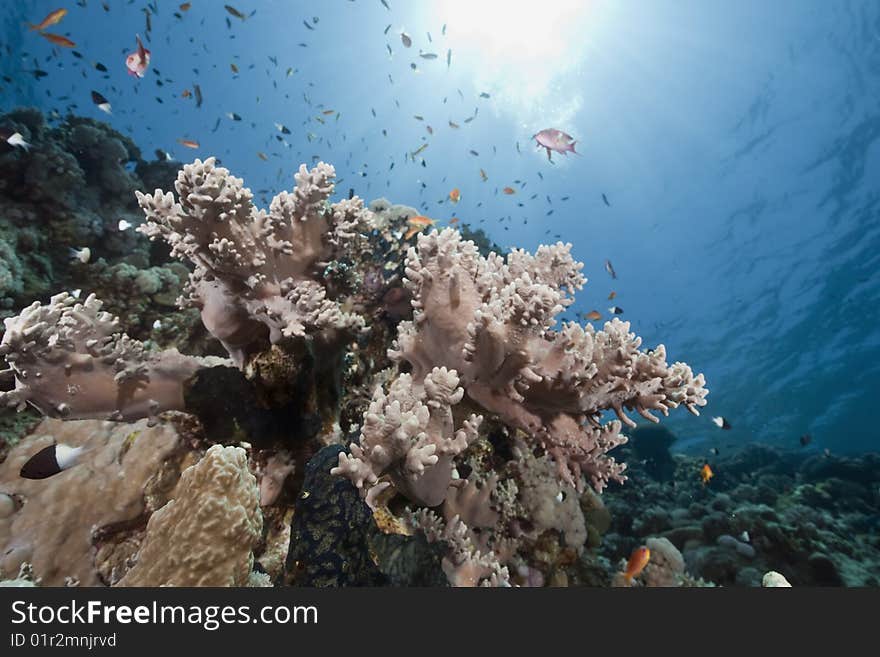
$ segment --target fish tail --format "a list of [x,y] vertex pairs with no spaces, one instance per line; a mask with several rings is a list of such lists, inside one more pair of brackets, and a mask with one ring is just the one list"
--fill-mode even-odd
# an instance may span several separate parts
[[569,149],[572,153],[579,154],[575,149],[575,144],[578,142],[574,141],[570,144]]

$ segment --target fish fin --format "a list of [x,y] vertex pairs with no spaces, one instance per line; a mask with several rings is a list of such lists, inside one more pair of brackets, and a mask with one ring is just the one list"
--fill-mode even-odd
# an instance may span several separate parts
[[569,149],[572,153],[579,154],[575,149],[575,144],[578,142],[574,141],[569,145]]

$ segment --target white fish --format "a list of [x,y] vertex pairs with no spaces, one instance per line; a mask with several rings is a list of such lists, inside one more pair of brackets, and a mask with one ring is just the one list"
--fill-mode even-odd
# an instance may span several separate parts
[[712,417],[712,421],[718,428],[725,429],[730,429],[731,427],[730,423],[722,416]]
[[121,231],[125,231],[132,227],[131,223],[124,219],[120,219],[118,223],[118,230]]
[[161,320],[157,319],[152,323],[152,326],[153,330],[158,330],[162,328],[162,325]]
[[71,297],[72,295],[75,299],[79,299],[81,295],[82,290],[78,288],[76,289],[71,291]]
[[6,140],[8,144],[14,147],[19,147],[24,149],[27,151],[31,147],[30,143],[26,142],[21,134],[17,132],[15,132]]
[[76,260],[83,264],[87,264],[91,257],[91,252],[89,247],[84,247],[80,249],[70,249],[70,256],[72,260]]
[[747,531],[744,531],[740,534],[739,539],[744,542],[747,543],[751,542],[750,541],[750,537]]

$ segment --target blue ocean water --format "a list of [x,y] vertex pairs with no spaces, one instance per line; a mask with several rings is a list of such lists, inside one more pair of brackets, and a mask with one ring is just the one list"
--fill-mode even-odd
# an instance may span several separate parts
[[[684,360],[708,377],[709,405],[699,419],[678,412],[667,425],[679,436],[679,447],[761,442],[795,447],[802,433],[814,436],[809,449],[857,453],[878,448],[878,429],[872,413],[880,385],[880,6],[872,0],[688,1],[431,2],[232,0],[240,20],[217,1],[194,0],[184,12],[176,1],[40,1],[5,2],[2,20],[0,111],[24,105],[104,119],[148,152],[161,148],[183,161],[215,155],[264,199],[289,186],[299,164],[323,160],[337,166],[340,197],[350,188],[367,200],[383,196],[443,221],[453,218],[485,230],[498,245],[529,248],[558,239],[572,243],[590,281],[569,314],[618,305],[648,345],[666,343],[671,360]],[[579,155],[546,157],[530,137],[551,126],[575,137]],[[56,47],[25,27],[61,6],[70,12],[52,31],[74,40],[75,48]],[[152,53],[150,67],[143,80],[127,75],[125,61],[138,33]],[[112,117],[91,104],[92,89],[111,101]],[[733,427],[722,433],[709,419],[721,414]],[[200,87],[203,104],[181,96]],[[462,191],[457,206],[447,200],[453,187]],[[605,272],[605,259],[612,261],[617,280]],[[199,142],[196,150],[179,144],[180,138]]]

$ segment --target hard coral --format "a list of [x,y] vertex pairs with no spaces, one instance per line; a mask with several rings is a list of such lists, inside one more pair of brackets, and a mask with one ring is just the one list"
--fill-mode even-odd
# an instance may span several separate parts
[[[23,563],[32,563],[35,575],[47,586],[62,586],[66,577],[74,577],[84,586],[99,586],[103,584],[101,573],[105,570],[105,557],[128,531],[139,528],[156,505],[164,503],[177,475],[179,462],[188,454],[185,436],[175,422],[163,422],[150,428],[144,420],[129,425],[93,420],[63,422],[56,419],[45,419],[32,435],[15,446],[0,467],[0,568],[4,577],[14,576]],[[49,479],[39,480],[23,479],[19,474],[22,465],[36,453],[55,442],[86,449],[84,462]]]
[[138,230],[153,239],[160,236],[172,246],[172,256],[191,260],[196,266],[190,278],[189,301],[201,310],[204,325],[219,340],[240,367],[266,337],[273,344],[285,337],[308,335],[330,343],[350,331],[360,331],[364,324],[362,317],[345,311],[323,283],[322,273],[330,262],[360,247],[358,230],[369,222],[369,214],[358,197],[329,204],[328,200],[333,191],[334,167],[320,162],[311,172],[303,165],[295,176],[296,185],[292,193],[283,192],[274,198],[267,213],[254,207],[250,190],[224,168],[215,166],[214,157],[183,166],[175,183],[178,199],[157,189],[153,195],[137,193],[138,200],[148,219]]
[[147,525],[144,542],[136,558],[136,563],[119,582],[119,586],[243,586],[248,583],[253,564],[253,549],[261,535],[262,523],[256,479],[248,470],[246,453],[242,448],[213,445],[199,462],[183,471],[173,500],[151,515]]
[[[695,376],[685,363],[666,364],[664,346],[640,352],[641,340],[629,331],[629,323],[615,319],[605,324],[603,331],[566,321],[558,332],[552,329],[557,315],[573,302],[571,295],[585,283],[580,264],[570,256],[571,244],[542,245],[534,255],[512,250],[506,262],[494,252],[483,258],[472,242],[464,241],[456,230],[446,229],[419,236],[417,247],[408,250],[406,285],[413,295],[414,321],[400,323],[398,340],[388,355],[411,365],[413,382],[423,381],[431,369],[440,365],[456,371],[469,398],[487,410],[498,415],[504,422],[527,432],[554,457],[561,479],[581,489],[583,473],[599,492],[609,479],[622,480],[624,467],[606,453],[626,440],[620,433],[622,423],[636,425],[624,412],[631,410],[656,423],[652,410],[665,414],[681,404],[694,414],[706,403],[703,375]],[[603,411],[614,410],[620,420],[602,424]]]

